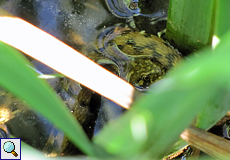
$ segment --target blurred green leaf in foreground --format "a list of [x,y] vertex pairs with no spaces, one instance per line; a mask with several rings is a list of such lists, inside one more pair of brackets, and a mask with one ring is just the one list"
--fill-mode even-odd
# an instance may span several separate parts
[[26,64],[30,63],[15,49],[7,45],[0,41],[0,85],[5,88],[11,92],[15,95],[24,100],[34,109],[39,112],[52,122],[59,128],[64,131],[73,142],[86,153],[89,155],[96,155],[93,146],[89,141],[84,132],[78,123],[73,116],[70,111],[68,111],[64,104],[57,96],[53,90],[42,80],[37,78],[37,74],[30,68]]
[[[142,96],[138,101],[134,103],[133,107],[128,111],[119,119],[110,123],[94,138],[93,143],[100,146],[110,153],[120,158],[129,158],[144,159],[161,158],[170,151],[173,145],[179,138],[180,133],[197,118],[196,125],[204,129],[208,129],[213,125],[230,109],[229,104],[229,92],[230,68],[229,61],[230,57],[229,53],[230,32],[222,31],[230,28],[223,25],[226,18],[221,18],[221,8],[227,6],[223,3],[228,1],[203,0],[205,1],[193,0],[170,0],[170,6],[172,11],[169,15],[169,21],[167,27],[169,37],[177,36],[174,43],[183,48],[181,50],[191,52],[209,45],[207,49],[199,51],[199,55],[191,57],[181,64],[164,79],[154,84],[146,95]],[[27,102],[31,105],[62,129],[82,150],[89,155],[97,157],[93,144],[89,143],[82,131],[74,120],[57,98],[53,95],[42,96],[43,92],[40,92],[42,84],[36,80],[36,75],[25,66],[21,68],[23,70],[15,70],[25,62],[19,63],[18,55],[12,56],[3,54],[3,50],[6,53],[14,52],[16,55],[16,51],[2,43],[0,45],[0,66],[1,70],[0,75],[0,84],[20,97],[24,99],[30,99],[31,87],[34,94],[32,100]],[[214,32],[221,36],[221,41],[215,50],[211,50],[211,42]],[[51,91],[46,87],[41,90],[50,94]],[[15,79],[21,83],[20,85],[15,83]],[[28,84],[32,79],[34,84]],[[55,112],[56,116],[50,116]],[[50,106],[54,108],[44,107],[45,106]],[[25,91],[25,96],[21,93]],[[227,8],[223,12],[227,12]],[[16,68],[12,64],[17,66]]]
[[[99,135],[95,137],[94,142],[106,148],[108,152],[126,157],[128,157],[139,154],[148,158],[160,158],[169,151],[170,147],[178,140],[180,134],[187,126],[191,124],[196,116],[207,104],[211,98],[215,98],[218,101],[226,96],[228,96],[225,91],[229,92],[230,68],[229,62],[230,56],[228,52],[230,48],[228,44],[230,40],[230,31],[223,39],[219,46],[214,51],[210,50],[206,50],[199,58],[195,57],[191,57],[191,61],[188,61],[180,65],[177,70],[172,71],[167,78],[154,84],[148,94],[140,98],[128,112],[118,120],[110,123],[104,129]],[[230,107],[225,101],[221,101],[218,105],[215,103],[209,106],[212,111],[216,113],[216,111],[221,112],[226,114]],[[224,88],[224,93],[222,88]]]

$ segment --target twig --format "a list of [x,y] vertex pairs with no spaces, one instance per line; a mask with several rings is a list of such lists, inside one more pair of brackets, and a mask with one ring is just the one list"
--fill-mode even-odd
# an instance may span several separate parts
[[208,132],[202,130],[193,126],[189,126],[180,136],[181,138],[197,148],[206,153],[214,157],[221,159],[229,159],[230,155],[230,141],[227,140],[223,138]]

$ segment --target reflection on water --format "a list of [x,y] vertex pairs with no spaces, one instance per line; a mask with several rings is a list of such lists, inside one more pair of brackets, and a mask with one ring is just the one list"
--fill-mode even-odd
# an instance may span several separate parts
[[[146,90],[150,84],[161,78],[169,68],[173,67],[175,62],[179,61],[180,56],[163,41],[152,35],[165,29],[165,22],[160,29],[156,29],[159,23],[155,20],[164,21],[167,14],[168,0],[152,0],[151,2],[146,0],[93,0],[36,0],[32,1],[18,0],[2,0],[0,6],[5,10],[30,22],[58,38],[72,47],[90,57],[96,62],[129,82],[141,91]],[[30,145],[51,155],[80,154],[80,151],[66,138],[62,132],[58,130],[43,117],[27,108],[25,104],[19,101],[14,97],[2,89],[0,90],[7,94],[7,103],[0,103],[0,119],[6,122],[11,134],[21,138]],[[57,78],[47,80],[57,93],[63,100],[70,111],[82,125],[89,138],[92,138],[93,134],[98,132],[108,121],[117,117],[123,113],[124,109],[75,82],[72,81],[67,78]],[[37,70],[45,74],[57,73],[34,59],[31,62]],[[158,58],[161,54],[165,58]],[[94,130],[95,124],[97,129]],[[147,30],[144,26],[148,26]],[[141,30],[145,30],[146,34]]]
[[[167,14],[164,10],[161,10],[161,8],[158,8],[158,10],[149,14],[145,14],[141,13],[141,10],[138,5],[139,5],[139,0],[106,0],[106,3],[108,8],[112,14],[120,18],[125,18],[130,19],[134,17],[132,16],[136,16],[140,15],[146,17],[152,18],[153,19],[157,19],[162,18],[168,15]],[[141,8],[144,10],[148,10],[148,8]],[[143,5],[142,3],[141,5]]]

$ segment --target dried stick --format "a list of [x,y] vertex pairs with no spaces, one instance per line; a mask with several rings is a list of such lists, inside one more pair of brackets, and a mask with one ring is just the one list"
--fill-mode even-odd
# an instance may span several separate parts
[[213,134],[200,129],[193,126],[189,126],[180,136],[181,138],[197,148],[206,153],[210,155],[219,159],[229,159],[230,157],[230,141],[227,140],[223,138]]

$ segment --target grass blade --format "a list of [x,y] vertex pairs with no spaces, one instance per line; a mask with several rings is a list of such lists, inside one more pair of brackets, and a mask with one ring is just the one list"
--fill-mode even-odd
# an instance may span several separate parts
[[[192,62],[189,61],[183,64],[176,70],[170,73],[172,76],[167,78],[164,80],[154,84],[149,94],[141,98],[124,116],[108,125],[94,140],[96,144],[103,146],[108,152],[122,156],[134,156],[138,154],[142,154],[148,158],[161,158],[178,138],[180,133],[190,124],[195,116],[215,94],[222,94],[222,92],[219,88],[229,87],[228,81],[230,80],[230,73],[229,75],[230,67],[229,62],[230,56],[228,52],[230,48],[228,44],[230,40],[230,31],[223,39],[223,42],[218,45],[215,51],[207,50],[203,51],[202,55],[198,58],[195,57],[191,58]],[[143,135],[141,137],[137,138],[134,131],[138,131],[139,135]],[[135,127],[139,127],[139,129],[134,129]],[[137,125],[133,125],[135,121]],[[227,110],[229,108],[223,108]],[[222,110],[221,106],[219,109]]]
[[222,37],[230,28],[230,20],[229,22],[230,15],[229,8],[228,6],[230,5],[230,1],[228,0],[216,0],[216,13],[215,30],[215,35],[217,35],[217,37]]
[[215,0],[201,0],[203,1],[197,0],[170,0],[168,15],[168,19],[166,31],[166,37],[169,42],[180,51],[185,54],[187,54],[199,49],[207,45],[211,45],[214,28],[215,5]]
[[36,73],[30,69],[27,65],[29,62],[16,50],[0,41],[0,85],[8,90],[20,98],[26,101],[30,106],[43,115],[49,120],[53,123],[59,128],[62,129],[73,142],[86,153],[89,155],[96,155],[93,145],[92,145],[79,124],[67,109],[61,100],[57,96],[55,93],[48,85],[45,81],[38,79]]
[[196,124],[196,127],[206,130],[210,129],[213,126],[223,117],[225,116],[230,109],[230,105],[229,107],[230,101],[230,88],[228,87],[229,85],[227,82],[226,85],[223,87],[221,87],[217,90],[219,91],[215,93],[213,97],[211,97],[204,107],[199,113],[197,116]]

